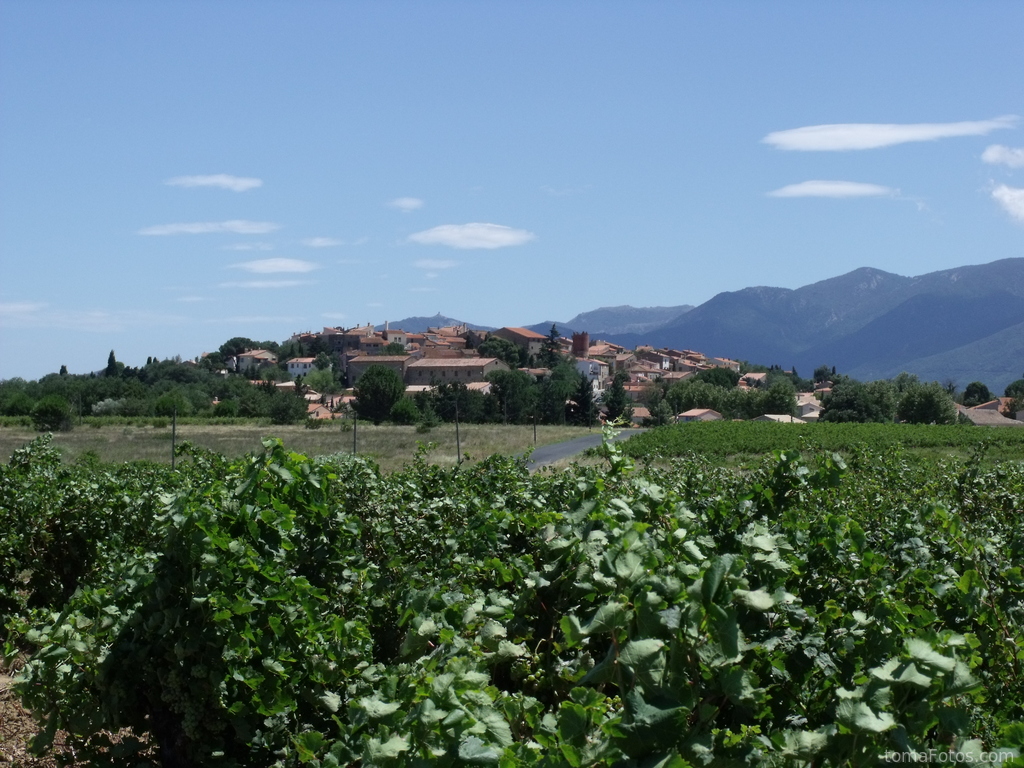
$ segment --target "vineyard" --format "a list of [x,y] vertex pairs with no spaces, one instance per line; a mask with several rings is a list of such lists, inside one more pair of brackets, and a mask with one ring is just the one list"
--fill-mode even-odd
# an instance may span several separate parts
[[660,768],[751,765],[864,766],[919,760],[1024,764],[1024,607],[1024,463],[926,459],[878,443],[838,455],[820,431],[801,445],[798,431],[772,430],[797,440],[740,474],[695,456],[698,426],[656,452],[681,457],[637,467],[621,446],[605,441],[601,465],[528,475],[522,460],[495,457],[461,470],[431,466],[423,457],[390,475],[350,454],[310,459],[268,439],[262,452],[236,460],[184,445],[178,465],[64,463],[45,437],[16,452],[0,472],[0,611],[8,617],[0,635],[9,662],[19,668],[15,691],[41,723],[32,748],[87,766],[610,766]]
[[1024,460],[1024,428],[980,428],[972,426],[881,423],[840,423],[780,424],[750,421],[744,422],[716,421],[684,423],[657,429],[629,439],[625,451],[634,458],[670,458],[693,455],[722,459],[729,457],[761,457],[774,451],[845,452],[862,448],[881,453],[898,450],[930,455],[941,454],[966,457],[982,450],[993,460]]

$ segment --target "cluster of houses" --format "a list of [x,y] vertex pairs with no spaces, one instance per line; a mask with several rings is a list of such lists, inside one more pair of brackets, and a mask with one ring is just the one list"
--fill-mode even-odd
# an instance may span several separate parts
[[[478,347],[491,335],[515,344],[524,360],[537,359],[549,337],[523,327],[505,327],[486,332],[463,325],[432,327],[420,334],[392,328],[387,324],[379,331],[371,324],[345,329],[327,326],[320,332],[301,332],[290,337],[305,347],[325,349],[340,377],[352,388],[372,364],[391,368],[403,379],[410,395],[438,383],[457,382],[486,393],[490,386],[486,378],[494,371],[511,369],[502,359],[480,355]],[[740,373],[740,362],[731,359],[710,357],[696,351],[639,346],[631,350],[608,341],[591,341],[588,332],[557,338],[560,353],[575,360],[576,369],[589,380],[598,397],[619,373],[625,373],[628,379],[625,390],[634,403],[634,419],[641,420],[650,414],[639,403],[646,388],[655,380],[676,382],[713,368],[725,368]],[[821,399],[830,391],[828,381],[813,392],[797,394],[797,415],[764,415],[759,420],[793,423],[816,422],[822,410]],[[258,349],[245,352],[227,362],[233,370],[256,376],[262,368],[279,364],[275,353]],[[352,399],[352,394],[329,397],[307,391],[311,418],[330,418],[339,405]],[[995,401],[962,411],[977,423],[999,419],[1021,425],[1000,415],[1005,405]],[[295,357],[285,363],[292,378],[306,375],[315,368],[315,357]],[[695,409],[677,415],[677,421],[717,420],[723,417],[711,409]],[[762,388],[768,373],[756,372],[741,375],[738,385],[741,389]],[[546,375],[547,369],[522,368],[536,376]],[[279,386],[295,386],[294,382],[282,382]]]
[[[378,365],[393,369],[403,380],[412,394],[439,382],[458,382],[485,392],[490,388],[486,378],[494,371],[511,369],[502,359],[480,355],[477,348],[490,336],[504,339],[522,350],[523,359],[534,360],[539,356],[548,337],[524,327],[504,327],[490,332],[471,329],[465,325],[433,327],[422,333],[408,332],[385,325],[380,331],[370,324],[347,329],[325,327],[321,333],[307,332],[292,335],[291,340],[326,350],[341,378],[352,388],[371,365]],[[620,371],[627,375],[626,393],[637,402],[646,386],[654,380],[679,381],[709,368],[724,367],[739,372],[739,361],[710,357],[692,350],[657,349],[644,345],[632,350],[607,341],[591,342],[587,332],[558,338],[559,352],[576,360],[576,369],[589,380],[596,394],[600,395]],[[232,370],[256,377],[262,369],[278,365],[277,355],[267,350],[256,348],[226,361]],[[284,362],[291,377],[304,376],[315,369],[315,357],[295,357]],[[523,368],[538,377],[548,372],[544,368]],[[322,398],[315,392],[305,395],[319,404]],[[754,379],[740,386],[756,386]],[[280,386],[294,386],[294,382],[282,382]],[[645,409],[638,406],[638,413],[642,418]],[[400,346],[402,354],[394,354]]]

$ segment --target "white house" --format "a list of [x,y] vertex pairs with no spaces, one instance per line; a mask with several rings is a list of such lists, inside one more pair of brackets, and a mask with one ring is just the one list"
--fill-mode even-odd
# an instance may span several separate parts
[[315,369],[315,358],[309,357],[299,357],[288,360],[286,364],[288,372],[291,376],[295,377],[300,375],[304,376]]
[[589,380],[595,393],[604,389],[604,385],[608,378],[609,367],[607,363],[596,359],[578,359],[576,363],[577,371]]

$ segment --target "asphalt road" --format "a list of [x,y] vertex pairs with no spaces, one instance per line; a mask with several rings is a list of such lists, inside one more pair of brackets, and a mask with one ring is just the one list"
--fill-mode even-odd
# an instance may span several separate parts
[[[544,466],[581,453],[587,449],[600,445],[602,440],[602,434],[600,430],[596,430],[593,434],[558,443],[538,447],[533,452],[527,464],[528,471],[534,472]],[[614,439],[620,441],[646,430],[640,429],[627,429],[620,432]]]

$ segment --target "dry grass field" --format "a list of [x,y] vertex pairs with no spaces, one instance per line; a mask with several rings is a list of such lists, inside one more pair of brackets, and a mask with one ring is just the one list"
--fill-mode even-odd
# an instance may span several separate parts
[[[176,434],[177,443],[187,441],[231,458],[260,449],[261,440],[271,436],[281,438],[288,449],[314,456],[353,451],[353,430],[343,431],[339,421],[317,429],[307,429],[303,426],[213,425],[179,425]],[[172,432],[170,427],[136,426],[93,426],[85,425],[68,432],[54,434],[53,442],[61,450],[66,461],[74,461],[83,454],[92,452],[103,462],[142,460],[170,463]],[[422,435],[412,426],[374,425],[360,422],[356,430],[356,452],[375,461],[386,471],[398,469],[413,459],[420,444],[437,443],[428,455],[428,462],[451,467],[457,460],[455,425],[443,424]],[[534,445],[532,426],[488,424],[484,425],[460,425],[461,452],[474,462],[496,453],[506,455],[520,454]],[[33,430],[15,427],[0,427],[0,460],[7,462],[14,451],[39,435]],[[537,426],[537,446],[559,442],[589,433],[583,427]]]

